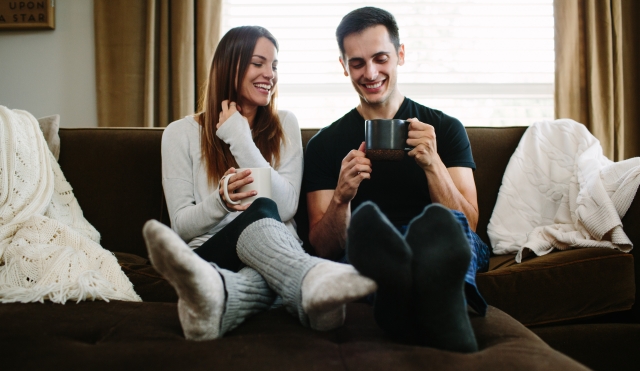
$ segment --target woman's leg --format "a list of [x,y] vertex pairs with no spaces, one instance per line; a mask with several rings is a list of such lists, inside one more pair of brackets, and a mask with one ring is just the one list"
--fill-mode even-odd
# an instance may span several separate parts
[[[283,298],[283,302],[288,311],[299,318],[302,324],[320,330],[328,330],[343,324],[345,304],[367,295],[376,290],[376,285],[372,280],[360,275],[352,266],[333,262],[308,255],[304,251],[297,240],[288,230],[284,224],[271,218],[264,218],[249,225],[239,237],[237,248],[239,258],[248,266],[252,267],[264,277],[270,287]],[[275,202],[265,199],[263,207],[278,210]]]
[[196,254],[168,227],[156,221],[149,221],[144,226],[143,233],[151,261],[156,269],[173,285],[179,295],[178,308],[179,317],[186,338],[192,340],[207,340],[219,338],[242,323],[248,317],[269,308],[275,300],[275,294],[267,285],[264,279],[253,269],[246,267],[236,273],[219,268],[203,260]]
[[227,294],[225,309],[221,322],[220,336],[234,329],[248,318],[254,315],[270,308],[273,304],[277,296],[275,292],[271,290],[262,276],[255,269],[248,267],[244,267],[237,273],[222,269],[218,269],[218,273],[222,276]]
[[238,238],[247,226],[258,220],[266,218],[271,218],[279,222],[281,221],[277,208],[263,207],[264,198],[255,200],[249,208],[243,212],[225,227],[200,246],[193,251],[206,261],[215,263],[218,267],[229,270],[237,273],[244,265],[237,255],[236,249]]

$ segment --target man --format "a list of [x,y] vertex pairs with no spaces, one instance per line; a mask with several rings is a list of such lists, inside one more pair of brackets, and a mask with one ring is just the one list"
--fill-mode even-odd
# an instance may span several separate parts
[[[374,303],[374,315],[379,325],[391,335],[428,345],[455,351],[470,352],[478,350],[467,312],[466,303],[483,316],[487,306],[475,286],[475,273],[488,267],[489,248],[474,233],[478,218],[477,196],[473,174],[475,167],[466,131],[459,121],[439,111],[422,106],[403,96],[397,86],[397,68],[404,64],[405,50],[399,40],[397,22],[389,12],[377,8],[365,7],[349,12],[337,28],[336,35],[341,54],[339,61],[360,98],[360,105],[318,133],[308,144],[305,159],[304,187],[307,195],[310,228],[309,239],[319,256],[350,262],[363,274],[372,278],[379,284]],[[401,162],[372,161],[366,157],[364,142],[364,120],[378,118],[407,119],[410,123],[407,144],[413,148]]]

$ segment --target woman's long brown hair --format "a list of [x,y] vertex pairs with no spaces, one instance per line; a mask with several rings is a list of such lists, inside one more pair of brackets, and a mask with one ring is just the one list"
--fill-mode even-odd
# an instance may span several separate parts
[[[216,133],[222,101],[238,102],[239,95],[238,88],[242,83],[252,58],[255,47],[259,38],[264,37],[271,41],[278,51],[278,44],[274,36],[265,28],[257,26],[243,26],[230,29],[220,41],[214,54],[209,73],[209,77],[204,97],[200,103],[199,112],[194,116],[201,127],[201,150],[207,173],[208,182],[212,185],[218,182],[228,168],[238,166],[226,143],[217,137]],[[277,86],[275,86],[270,102],[267,106],[259,106],[252,127],[253,140],[263,156],[274,168],[278,168],[280,157],[280,146],[285,137],[276,108]]]

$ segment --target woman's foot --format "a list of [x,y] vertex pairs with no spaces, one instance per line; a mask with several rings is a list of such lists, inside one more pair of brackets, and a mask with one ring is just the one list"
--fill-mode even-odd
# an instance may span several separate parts
[[345,304],[354,301],[374,292],[377,288],[376,283],[372,280],[359,274],[355,268],[350,265],[328,261],[319,263],[309,270],[303,280],[301,288],[302,294],[302,308],[309,317],[311,327],[316,330],[325,331],[339,327],[344,323],[345,315]]
[[172,285],[179,295],[178,308],[179,317],[186,339],[199,341],[215,339],[221,336],[220,329],[221,319],[224,312],[225,298],[224,284],[220,275],[212,265],[203,260],[189,248],[179,236],[168,227],[158,221],[150,220],[143,226],[143,234],[148,250],[148,254],[153,265]]

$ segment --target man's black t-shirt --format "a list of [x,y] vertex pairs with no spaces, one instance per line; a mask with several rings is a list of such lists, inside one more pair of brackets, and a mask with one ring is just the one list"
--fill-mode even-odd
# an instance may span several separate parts
[[[364,201],[374,201],[391,222],[398,227],[405,225],[431,202],[425,173],[417,164],[414,159],[405,154],[404,160],[398,162],[372,161],[371,179],[362,182],[351,204],[352,212]],[[303,185],[304,192],[336,189],[342,161],[351,150],[358,149],[365,137],[364,119],[355,108],[332,124],[318,132],[309,142],[306,149]],[[406,119],[416,117],[419,121],[434,126],[436,136],[438,153],[446,167],[465,167],[476,169],[466,131],[460,121],[441,112],[421,105],[406,97],[393,119]]]

